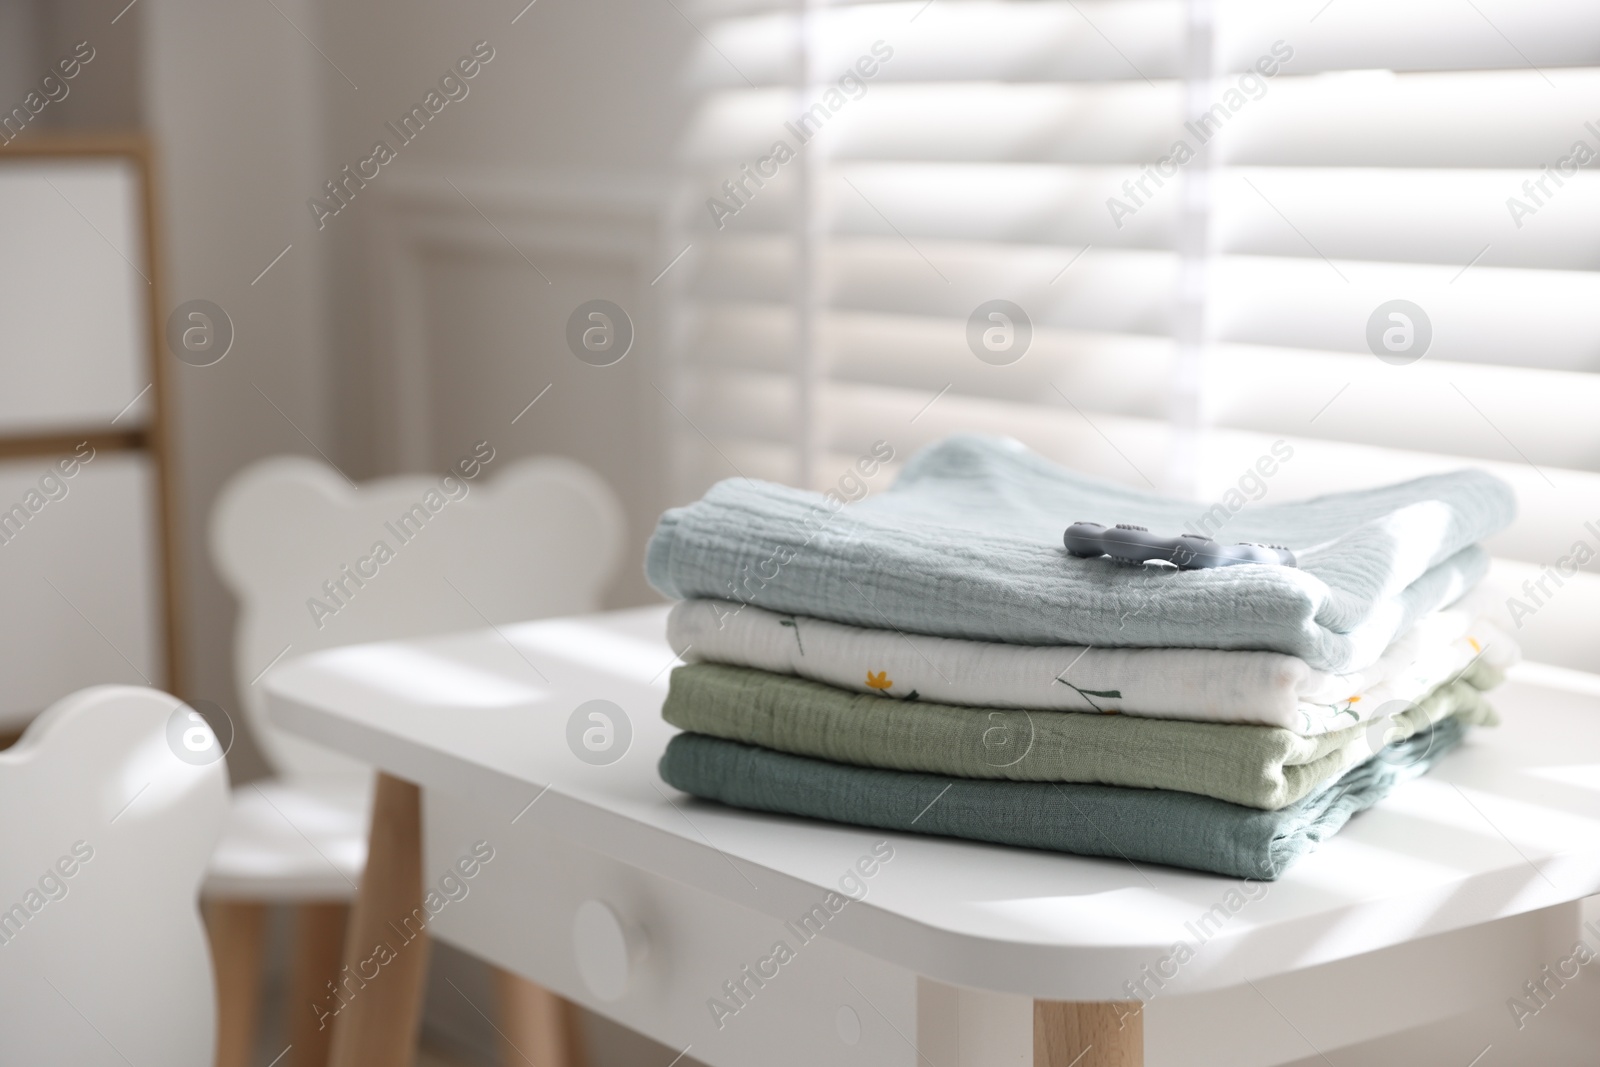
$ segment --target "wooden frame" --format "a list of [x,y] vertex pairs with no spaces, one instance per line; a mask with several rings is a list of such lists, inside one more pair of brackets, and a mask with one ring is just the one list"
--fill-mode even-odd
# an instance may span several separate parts
[[156,483],[156,536],[159,546],[159,590],[163,644],[164,684],[168,691],[182,697],[187,687],[182,618],[182,580],[178,547],[179,509],[173,466],[174,445],[168,410],[170,391],[167,361],[162,357],[164,289],[154,154],[147,137],[131,134],[32,136],[15,140],[0,149],[0,165],[13,160],[121,159],[131,162],[139,178],[140,227],[147,278],[147,367],[151,383],[151,412],[147,427],[128,431],[86,427],[78,433],[55,430],[38,434],[0,435],[0,460],[65,452],[86,438],[99,452],[143,451],[151,457]]

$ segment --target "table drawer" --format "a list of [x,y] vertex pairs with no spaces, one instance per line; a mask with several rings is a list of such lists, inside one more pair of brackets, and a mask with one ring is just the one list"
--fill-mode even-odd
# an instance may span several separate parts
[[[474,804],[432,791],[424,795],[424,873],[430,890],[430,933],[661,1042],[715,1067],[847,1065],[912,1067],[920,1061],[911,1041],[916,1033],[917,976],[816,934],[827,916],[823,890],[817,893],[818,912],[781,921],[607,858],[523,818],[512,824],[509,813],[486,814]],[[641,936],[645,947],[621,996],[608,1002],[595,995],[580,973],[574,946],[574,922],[580,907],[588,900],[602,901]]]

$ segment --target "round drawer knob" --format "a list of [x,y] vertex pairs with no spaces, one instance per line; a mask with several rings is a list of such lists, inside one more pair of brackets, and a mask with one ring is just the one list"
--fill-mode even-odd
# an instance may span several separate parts
[[625,994],[635,968],[644,958],[646,946],[641,931],[625,922],[611,906],[591,898],[580,905],[573,919],[573,942],[575,959],[580,976],[591,993],[602,1001],[615,1001]]
[[838,1009],[836,1015],[836,1031],[839,1038],[845,1045],[854,1046],[859,1043],[862,1035],[862,1027],[860,1018],[853,1008],[847,1005],[841,1005]]

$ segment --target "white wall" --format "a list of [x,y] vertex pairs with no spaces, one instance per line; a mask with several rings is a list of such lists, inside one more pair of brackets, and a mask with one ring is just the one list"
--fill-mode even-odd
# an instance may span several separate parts
[[[212,500],[230,474],[265,454],[331,449],[323,260],[308,239],[297,195],[321,173],[322,61],[271,4],[218,3],[201,0],[143,0],[139,7],[144,26],[145,115],[157,150],[166,248],[166,302],[170,306],[201,297],[222,306],[232,320],[236,341],[223,361],[201,369],[170,359],[176,464],[183,509],[191,694],[236,709],[230,647],[233,606],[206,557],[205,524]],[[277,0],[277,6],[301,27],[314,27],[316,6],[306,0]],[[259,281],[257,275],[291,242],[295,247]]]
[[16,105],[31,86],[33,79],[43,75],[31,73],[38,51],[38,31],[36,9],[32,3],[20,3],[15,0],[0,0],[0,111],[7,111]]
[[[674,86],[696,33],[668,5],[628,0],[541,0],[516,18],[524,3],[437,4],[359,0],[327,10],[325,49],[361,88],[355,91],[337,75],[325,81],[328,171],[366,156],[378,137],[396,145],[400,155],[323,230],[334,264],[328,290],[337,360],[340,447],[362,475],[448,462],[478,439],[490,439],[505,456],[558,452],[590,464],[617,489],[627,505],[631,532],[627,570],[608,597],[615,606],[653,599],[641,577],[642,544],[663,506],[661,420],[671,412],[649,384],[660,376],[650,281],[673,256],[659,247],[656,200],[670,164],[686,98]],[[565,321],[574,307],[590,298],[611,298],[633,317],[638,336],[633,351],[617,366],[599,369],[579,362],[564,344]],[[460,101],[449,103],[415,140],[403,147],[386,129],[480,40],[495,51]],[[396,422],[397,358],[414,349],[413,392],[426,400]],[[551,389],[523,416],[517,414],[548,385]]]

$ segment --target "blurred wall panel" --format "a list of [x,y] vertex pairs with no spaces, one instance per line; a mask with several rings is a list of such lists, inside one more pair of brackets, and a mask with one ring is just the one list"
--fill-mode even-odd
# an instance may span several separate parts
[[[476,440],[490,440],[504,457],[551,453],[578,459],[597,470],[622,496],[630,522],[629,563],[607,599],[613,606],[654,600],[640,574],[644,542],[666,498],[664,424],[677,416],[652,383],[670,392],[664,377],[653,281],[680,250],[663,245],[659,227],[665,184],[689,100],[675,89],[698,34],[671,6],[617,1],[435,4],[347,0],[325,10],[326,50],[362,87],[358,94],[329,86],[325,152],[330,180],[370,158],[380,140],[396,153],[363,187],[344,186],[352,195],[317,231],[333,255],[328,289],[335,342],[340,445],[358,476],[448,464]],[[634,344],[622,362],[603,368],[579,362],[566,341],[566,322],[580,303],[608,299],[624,309],[634,325]],[[418,131],[400,121],[432,91],[448,100]]]

